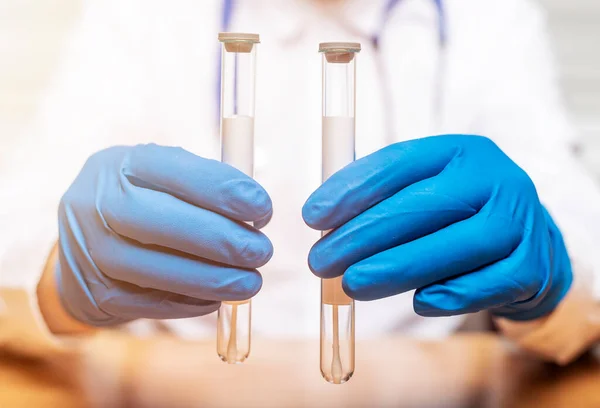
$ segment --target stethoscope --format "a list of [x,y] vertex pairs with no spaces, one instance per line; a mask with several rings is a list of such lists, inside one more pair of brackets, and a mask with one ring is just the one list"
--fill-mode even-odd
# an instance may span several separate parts
[[[400,4],[402,0],[388,0],[381,17],[380,29],[374,35],[368,35],[358,32],[349,26],[340,22],[346,30],[360,37],[366,38],[375,51],[375,63],[377,67],[381,87],[384,91],[383,101],[385,109],[391,109],[392,105],[392,95],[390,94],[386,85],[387,81],[387,76],[380,52],[380,41],[390,16],[395,8]],[[443,0],[433,0],[438,18],[438,40],[439,58],[436,73],[436,79],[434,101],[433,101],[436,120],[439,122],[441,115],[441,110],[443,95],[443,80],[445,69],[445,52],[447,44],[447,21],[443,4]],[[235,6],[235,0],[224,0],[222,6],[221,27],[221,31],[228,31],[231,23]],[[386,114],[386,128],[391,135],[393,127],[392,121],[393,117],[393,112],[389,111]],[[219,58],[217,74],[217,93],[218,101],[220,101],[220,74],[221,59]]]

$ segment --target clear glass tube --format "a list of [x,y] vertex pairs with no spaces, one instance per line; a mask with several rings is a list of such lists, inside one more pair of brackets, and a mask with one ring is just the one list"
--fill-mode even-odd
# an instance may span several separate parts
[[[321,43],[319,50],[322,54],[322,116],[322,178],[323,182],[333,174],[355,160],[355,89],[356,55],[360,50],[360,43]],[[331,279],[323,279],[321,283],[320,369],[323,376],[329,383],[342,384],[352,377],[355,367],[355,320],[354,301],[344,293],[342,286],[342,276]]]
[[240,363],[246,360],[249,356],[251,343],[251,300],[239,302],[223,302],[218,312],[217,343],[217,349],[219,357],[225,362],[232,364]]
[[[254,132],[256,55],[259,38],[258,34],[230,33],[219,33],[219,39],[221,46],[221,158],[222,162],[232,165],[252,178],[254,171]],[[251,299],[242,301],[223,302],[218,312],[217,337],[217,353],[222,360],[231,364],[241,363],[249,357],[251,342]]]

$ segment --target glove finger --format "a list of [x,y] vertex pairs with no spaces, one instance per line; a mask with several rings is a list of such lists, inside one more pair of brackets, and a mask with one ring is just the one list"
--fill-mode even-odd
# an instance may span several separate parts
[[272,202],[266,191],[254,180],[233,167],[215,160],[202,158],[178,147],[167,147],[151,144],[135,146],[125,158],[122,167],[123,178],[137,186],[167,193],[192,204],[224,215],[240,221],[255,221],[265,218],[272,210]]
[[430,234],[456,222],[464,220],[476,214],[478,210],[462,199],[466,194],[465,183],[455,183],[451,174],[444,172],[438,176],[411,185],[352,219],[325,236],[313,246],[309,254],[309,265],[314,274],[322,278],[332,278],[340,275],[352,265],[373,255]]
[[220,307],[220,302],[204,300],[158,290],[146,289],[122,282],[114,282],[111,288],[102,292],[96,299],[97,306],[106,314],[118,316],[122,319],[133,320],[141,318],[156,319],[170,319],[203,316],[215,312]]
[[526,301],[535,295],[543,283],[533,274],[529,275],[528,282],[516,279],[514,271],[532,269],[526,265],[529,249],[526,245],[520,245],[511,256],[469,273],[423,287],[417,290],[413,300],[415,312],[423,316],[446,316],[477,312],[482,310],[502,307],[517,302]]
[[262,285],[262,277],[258,271],[251,269],[243,269],[226,266],[179,252],[153,246],[145,246],[121,237],[113,236],[92,254],[94,263],[103,274],[113,279],[130,283],[143,288],[162,290],[195,298],[213,301],[237,301],[249,299],[259,292]]
[[430,137],[391,145],[350,164],[330,177],[309,198],[302,208],[303,219],[312,229],[325,230],[336,228],[369,208],[410,185],[437,175],[442,171],[458,151],[452,137]]
[[273,215],[273,211],[271,211],[268,215],[261,219],[253,222],[254,227],[259,230],[267,226],[271,220]]
[[344,274],[343,283],[344,289],[348,295],[357,300],[372,300],[387,297],[429,285],[435,282],[468,272],[507,257],[518,245],[521,238],[521,228],[510,220],[494,216],[484,211],[471,218],[449,226],[432,234],[373,256],[350,267]]
[[106,200],[99,210],[109,228],[117,234],[134,240],[146,245],[155,245],[176,250],[224,264],[246,268],[257,268],[266,264],[273,254],[273,248],[269,239],[261,232],[244,223],[234,221],[222,215],[193,205],[165,193],[141,188],[125,183],[115,198]]
[[[59,261],[56,265],[57,286],[63,306],[73,317],[87,324],[100,327],[120,324],[140,318],[155,318],[159,319],[201,316],[215,311],[219,306],[221,302],[203,300],[181,295],[150,289],[145,289],[135,285],[112,279],[102,274],[95,264],[88,258],[84,257],[77,262],[63,250],[65,242],[63,233],[62,244],[59,248]],[[81,275],[80,267],[82,262],[87,271],[85,277]]]

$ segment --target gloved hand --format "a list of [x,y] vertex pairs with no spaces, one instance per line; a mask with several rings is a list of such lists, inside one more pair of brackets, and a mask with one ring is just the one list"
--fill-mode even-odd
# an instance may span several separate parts
[[318,277],[327,278],[343,275],[343,287],[348,295],[358,300],[373,300],[416,289],[413,302],[415,311],[422,316],[445,316],[491,309],[494,314],[517,320],[535,319],[549,313],[561,301],[572,281],[571,265],[560,232],[540,202],[531,179],[488,138],[474,136],[448,135],[397,143],[353,163],[335,174],[310,196],[303,209],[304,220],[310,227],[320,230],[335,229],[314,245],[309,254],[309,266]]
[[91,156],[76,179],[62,198],[59,211],[59,259],[56,270],[59,295],[66,310],[79,321],[96,326],[106,326],[141,318],[167,319],[204,315],[217,310],[221,301],[245,300],[255,295],[262,285],[262,278],[256,268],[265,264],[272,256],[272,246],[267,236],[242,221],[253,221],[258,228],[264,226],[272,214],[271,200],[263,188],[248,176],[228,165],[196,156],[180,148],[151,145],[140,145],[132,147],[112,147]]

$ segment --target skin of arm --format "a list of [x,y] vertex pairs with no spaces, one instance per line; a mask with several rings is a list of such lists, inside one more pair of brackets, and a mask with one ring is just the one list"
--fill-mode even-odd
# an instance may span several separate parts
[[48,257],[43,273],[36,290],[40,311],[49,329],[53,334],[60,335],[86,335],[94,333],[97,329],[84,324],[71,317],[61,304],[60,297],[57,289],[55,272],[55,268],[58,258],[58,245],[55,245]]

